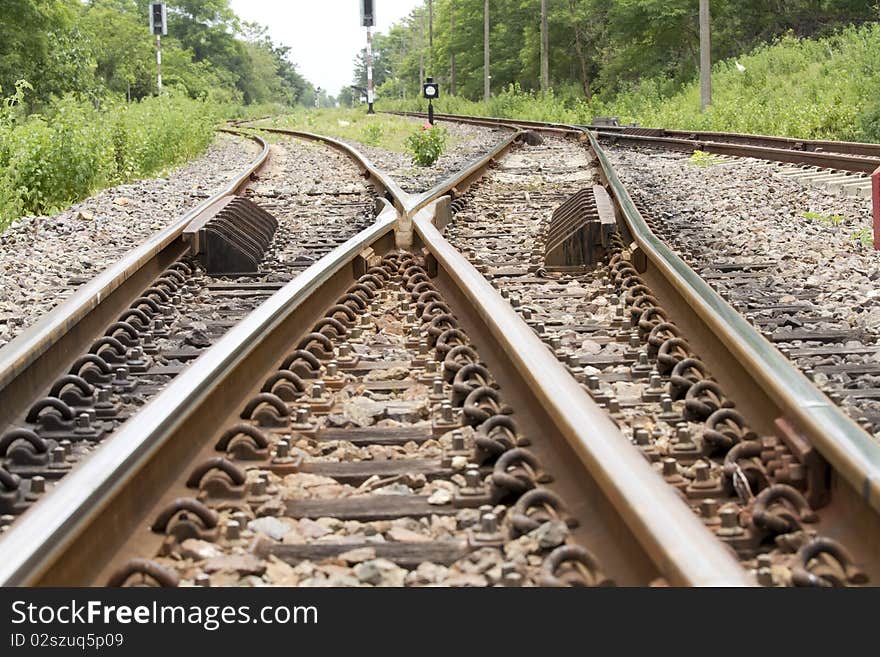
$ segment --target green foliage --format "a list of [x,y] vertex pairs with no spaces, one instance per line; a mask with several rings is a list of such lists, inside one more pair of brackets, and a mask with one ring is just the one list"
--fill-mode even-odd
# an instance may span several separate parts
[[[880,101],[875,100],[880,92],[880,23],[871,23],[858,28],[847,28],[834,35],[814,40],[786,36],[771,44],[758,47],[750,54],[719,62],[713,67],[713,103],[706,112],[701,112],[699,82],[696,78],[681,88],[665,77],[642,80],[638,85],[613,95],[597,94],[589,102],[580,95],[578,87],[564,86],[545,94],[525,91],[516,83],[495,94],[488,103],[447,96],[434,103],[439,112],[471,114],[585,124],[597,116],[617,116],[622,121],[675,129],[711,130],[769,134],[810,139],[829,139],[863,141],[880,141]],[[383,101],[383,108],[425,111],[425,102],[419,99]],[[746,68],[743,73],[737,68],[736,62]]]
[[[9,89],[16,79],[29,79],[37,92],[28,99],[33,111],[45,111],[52,101],[67,94],[99,104],[112,95],[137,100],[156,93],[155,40],[147,31],[147,0],[4,0],[0,8],[0,86]],[[301,100],[311,87],[289,61],[289,49],[273,43],[262,26],[241,22],[229,6],[229,0],[168,0],[168,35],[162,38],[164,87],[175,87],[195,99],[248,104],[275,102],[291,105]]]
[[874,248],[874,237],[872,228],[867,226],[862,226],[860,229],[853,233],[851,237],[852,241],[857,242],[864,248]]
[[801,213],[803,217],[811,220],[818,221],[827,226],[836,227],[842,224],[846,220],[845,216],[836,214],[828,215],[808,211]]
[[[595,92],[607,100],[622,92],[640,90],[647,82],[667,96],[689,82],[697,72],[699,41],[697,0],[555,0],[546,3],[548,11],[549,70],[551,87],[572,97],[567,109],[576,109],[577,100],[589,101]],[[433,50],[429,50],[426,0],[421,1],[411,13],[384,33],[374,35],[374,75],[380,101],[418,99],[422,77],[430,73],[444,88],[444,96],[457,95],[474,101],[483,98],[484,0],[433,0],[434,27]],[[740,0],[711,0],[713,62],[740,57],[756,47],[788,34],[795,38],[826,36],[845,26],[878,20],[876,3],[863,0],[786,0],[782,2],[744,2]],[[540,90],[540,3],[536,0],[492,0],[490,7],[491,90],[494,96],[516,83],[525,91]],[[363,52],[355,62],[354,85],[365,87],[365,69]],[[761,89],[761,76],[753,76],[754,88]]]
[[710,167],[722,163],[723,159],[717,156],[701,150],[695,150],[687,162],[691,165],[702,168]]
[[411,134],[406,141],[406,145],[411,154],[413,163],[419,166],[431,166],[437,161],[443,152],[446,141],[447,133],[446,129],[441,126],[436,126],[432,128],[422,128]]
[[382,126],[376,123],[369,123],[361,130],[361,142],[371,146],[376,146],[380,144],[383,134],[383,130]]
[[47,212],[80,199],[99,188],[149,175],[190,158],[203,151],[211,141],[217,117],[205,103],[174,94],[152,97],[130,105],[121,103],[99,110],[70,96],[57,101],[45,115],[11,118],[22,97],[26,86],[20,85],[15,95],[3,103],[0,124],[0,228],[26,212]]

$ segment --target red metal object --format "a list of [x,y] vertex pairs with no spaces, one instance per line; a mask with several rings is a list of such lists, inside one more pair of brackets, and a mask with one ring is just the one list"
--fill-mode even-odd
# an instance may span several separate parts
[[873,226],[873,242],[875,250],[880,250],[880,166],[871,174],[872,188]]

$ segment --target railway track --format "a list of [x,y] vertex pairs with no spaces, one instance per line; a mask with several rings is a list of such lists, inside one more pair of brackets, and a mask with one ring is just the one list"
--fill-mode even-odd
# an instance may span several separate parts
[[[478,162],[422,194],[408,195],[350,151],[387,201],[373,223],[294,277],[231,328],[188,369],[181,371],[138,414],[5,532],[0,580],[6,584],[245,584],[249,583],[437,585],[857,585],[876,580],[880,566],[875,553],[880,497],[877,444],[818,391],[650,230],[593,137],[552,126],[541,145],[517,132]],[[570,241],[573,225],[589,232],[586,251]]]
[[[438,120],[459,121],[477,125],[497,127],[506,126],[570,134],[588,130],[593,132],[604,142],[692,153],[697,150],[722,156],[743,157],[789,164],[815,171],[829,171],[852,174],[853,182],[863,181],[880,166],[880,145],[854,142],[842,142],[720,132],[682,131],[632,126],[582,125],[487,117],[470,117],[448,114],[435,114]],[[425,113],[411,112],[389,112],[398,115],[426,117]]]
[[[320,187],[292,188],[282,173],[265,170],[269,146],[262,138],[254,136],[264,150],[237,180],[182,217],[159,236],[138,247],[2,351],[4,391],[1,469],[4,483],[0,525],[8,525],[98,447],[222,335],[288,281],[371,222],[376,199],[357,167],[345,164],[348,153],[335,155],[343,166],[336,179]],[[263,210],[248,206],[248,213],[273,212],[277,229],[256,270],[245,276],[210,272],[193,252],[191,227],[236,193]],[[298,200],[303,193],[314,205],[303,206]],[[276,147],[275,159],[283,159],[283,149]]]

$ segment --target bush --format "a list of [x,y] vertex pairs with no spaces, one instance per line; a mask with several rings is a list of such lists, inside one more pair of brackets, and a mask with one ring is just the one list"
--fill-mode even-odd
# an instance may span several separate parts
[[430,166],[434,164],[443,152],[447,135],[446,129],[442,127],[427,128],[423,127],[409,136],[406,141],[406,146],[411,154],[413,163],[419,166]]
[[25,212],[45,213],[83,198],[97,189],[153,174],[167,167],[178,164],[201,153],[212,140],[216,117],[207,104],[174,94],[148,98],[136,103],[111,102],[102,110],[68,97],[55,102],[45,114],[23,117],[13,113],[26,87],[22,86],[0,109],[0,229]]

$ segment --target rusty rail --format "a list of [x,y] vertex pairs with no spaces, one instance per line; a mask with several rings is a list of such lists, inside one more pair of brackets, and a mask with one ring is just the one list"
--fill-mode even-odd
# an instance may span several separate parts
[[[870,174],[880,166],[880,145],[818,140],[804,140],[792,138],[732,133],[656,129],[660,134],[651,135],[627,133],[627,127],[616,127],[570,124],[490,117],[473,117],[450,114],[434,114],[437,119],[491,127],[502,127],[575,133],[593,131],[602,139],[650,146],[691,153],[696,150],[725,155],[755,158],[807,166]],[[387,112],[403,116],[422,117],[427,115],[417,112]]]
[[90,343],[102,333],[108,323],[127,307],[142,289],[169,264],[183,255],[188,247],[180,238],[184,229],[193,218],[220,198],[239,191],[255,172],[265,164],[269,151],[269,144],[260,137],[224,129],[220,131],[244,136],[257,142],[262,150],[242,173],[216,193],[134,248],[123,257],[80,288],[68,299],[47,313],[0,350],[0,428],[8,426],[40,391],[49,387],[69,363],[70,355],[86,351]]
[[[133,529],[144,522],[143,490],[163,491],[168,481],[185,469],[202,446],[191,438],[206,424],[215,423],[244,393],[240,381],[252,378],[276,358],[280,342],[306,329],[322,302],[346,286],[361,253],[371,247],[388,249],[392,229],[401,211],[386,207],[373,225],[303,272],[233,329],[143,409],[135,422],[126,423],[115,437],[21,518],[0,541],[0,549],[7,557],[0,566],[0,581],[3,585],[68,584],[91,581]],[[414,222],[419,235],[443,273],[469,305],[468,313],[485,322],[494,341],[491,352],[508,354],[520,379],[518,390],[545,408],[553,429],[568,440],[610,505],[636,538],[643,549],[660,573],[674,583],[693,585],[748,585],[751,579],[678,500],[564,370],[549,355],[520,318],[502,304],[490,287],[443,239],[430,223],[444,193],[476,177],[508,146],[509,142],[425,195],[395,195],[396,185],[385,186],[405,215],[420,215]],[[376,170],[370,176],[389,180]],[[344,147],[353,157],[358,152]],[[336,141],[318,137],[327,144]]]

